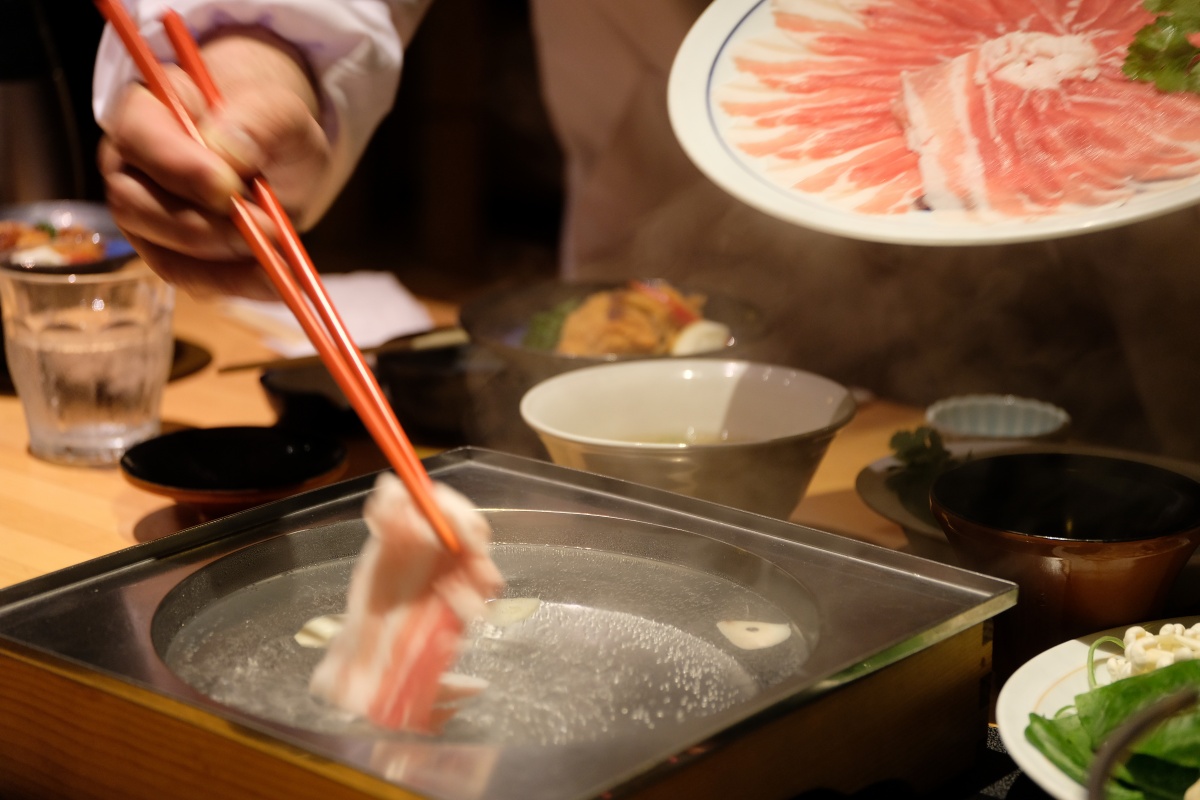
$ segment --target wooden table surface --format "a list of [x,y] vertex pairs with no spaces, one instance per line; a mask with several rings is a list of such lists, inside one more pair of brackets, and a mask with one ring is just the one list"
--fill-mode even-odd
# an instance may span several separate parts
[[[189,527],[204,521],[199,512],[128,484],[117,468],[86,468],[55,465],[31,457],[21,404],[13,395],[0,396],[0,588]],[[176,338],[207,350],[213,358],[203,369],[171,381],[164,392],[163,411],[164,428],[272,424],[276,418],[258,381],[259,371],[218,372],[221,366],[274,357],[253,329],[223,313],[219,306],[179,294],[175,317]],[[854,490],[855,477],[864,466],[889,453],[888,440],[896,430],[920,425],[920,410],[875,399],[861,406],[855,419],[835,439],[793,520],[897,549],[908,541],[899,527],[865,506]],[[382,468],[385,463],[370,443],[363,443],[364,451],[352,449],[348,477]],[[453,323],[454,309],[433,303],[429,306],[436,325]],[[422,457],[437,451],[416,441]]]

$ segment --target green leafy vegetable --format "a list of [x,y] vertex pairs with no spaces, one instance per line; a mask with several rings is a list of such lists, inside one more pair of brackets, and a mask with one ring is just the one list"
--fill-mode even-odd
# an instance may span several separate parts
[[932,427],[923,426],[911,431],[899,431],[892,436],[889,443],[897,458],[909,469],[940,472],[954,463],[954,459],[944,445],[940,433]]
[[[1068,776],[1083,784],[1096,751],[1107,737],[1134,714],[1188,686],[1200,687],[1200,661],[1190,660],[1119,680],[1076,696],[1074,707],[1050,719],[1033,713],[1025,733],[1027,740]],[[1165,800],[1182,798],[1186,790],[1200,779],[1200,710],[1193,709],[1171,718],[1134,744],[1133,753],[1114,773],[1107,796],[1119,800]]]
[[1188,91],[1200,94],[1200,72],[1196,70],[1200,49],[1192,40],[1200,41],[1200,0],[1143,0],[1147,10],[1158,15],[1154,22],[1140,29],[1129,47],[1123,67],[1124,74],[1135,80],[1154,83],[1159,90],[1166,92]]
[[[1153,704],[1158,700],[1188,686],[1200,686],[1200,661],[1185,661],[1147,673],[1115,681],[1078,696],[1075,704],[1084,727],[1092,741],[1100,742],[1134,713]],[[1200,715],[1196,715],[1199,723]]]
[[1189,787],[1195,782],[1200,774],[1196,769],[1185,767],[1160,758],[1137,753],[1129,757],[1119,772],[1120,780],[1128,785],[1137,786],[1147,798],[1162,798],[1166,800],[1175,800],[1184,796]]
[[885,485],[895,493],[903,506],[910,512],[932,526],[937,526],[929,507],[929,493],[936,478],[945,470],[959,463],[944,446],[942,438],[938,431],[930,427],[923,426],[911,431],[899,431],[893,435],[889,443],[896,458],[902,464],[887,475]]
[[1093,756],[1090,742],[1075,713],[1052,718],[1048,718],[1035,714],[1030,714],[1029,724],[1025,732],[1026,739],[1048,758],[1051,762],[1071,778],[1082,784],[1086,782],[1087,767]]
[[557,345],[561,335],[561,330],[566,318],[582,301],[578,298],[572,298],[561,302],[548,310],[535,313],[530,319],[530,323],[522,339],[522,345],[527,348],[541,350],[553,350]]

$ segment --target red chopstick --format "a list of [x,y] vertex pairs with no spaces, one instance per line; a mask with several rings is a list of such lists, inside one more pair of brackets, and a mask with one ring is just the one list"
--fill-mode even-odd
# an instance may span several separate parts
[[[267,183],[260,175],[252,181],[255,198],[277,227],[287,260],[279,254],[268,236],[260,229],[244,199],[234,195],[231,217],[335,379],[444,545],[453,553],[461,552],[461,545],[432,495],[432,482],[361,353],[348,334],[338,312],[331,303],[316,270],[286,212]],[[171,109],[182,126],[197,142],[204,144],[202,136],[182,104],[161,67],[120,0],[95,0],[98,9],[113,26],[157,99]],[[202,91],[211,107],[220,103],[220,95],[208,73],[195,42],[179,14],[168,10],[162,21],[183,68]]]

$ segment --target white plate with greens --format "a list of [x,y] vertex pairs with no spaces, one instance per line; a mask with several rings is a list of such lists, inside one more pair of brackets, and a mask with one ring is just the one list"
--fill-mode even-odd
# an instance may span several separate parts
[[[1025,734],[1031,713],[1051,718],[1063,708],[1074,704],[1076,696],[1088,691],[1087,662],[1088,652],[1092,643],[1106,635],[1122,638],[1128,626],[1117,628],[1062,643],[1040,654],[1021,666],[1003,686],[998,696],[996,711],[997,726],[1005,748],[1019,768],[1045,791],[1059,800],[1086,800],[1086,792],[1083,786],[1064,773],[1028,741]],[[1102,646],[1095,659],[1095,670],[1098,683],[1109,683],[1103,657],[1118,652],[1115,646]],[[1188,627],[1200,621],[1200,615],[1146,623],[1142,626],[1154,633],[1166,622],[1176,622]]]

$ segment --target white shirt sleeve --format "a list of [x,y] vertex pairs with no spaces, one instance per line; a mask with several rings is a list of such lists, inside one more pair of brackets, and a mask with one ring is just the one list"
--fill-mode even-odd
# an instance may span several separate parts
[[[360,158],[375,129],[392,106],[398,84],[404,45],[409,41],[430,0],[177,0],[125,0],[128,9],[157,56],[164,61],[174,61],[174,55],[159,19],[169,6],[182,16],[196,37],[228,25],[254,25],[267,28],[301,49],[320,87],[323,117],[321,121],[333,147],[333,166],[326,181],[314,189],[314,199],[306,215],[311,221],[324,213],[342,188]],[[100,126],[106,129],[125,85],[141,77],[111,26],[107,26],[100,41],[93,78],[93,111]]]

